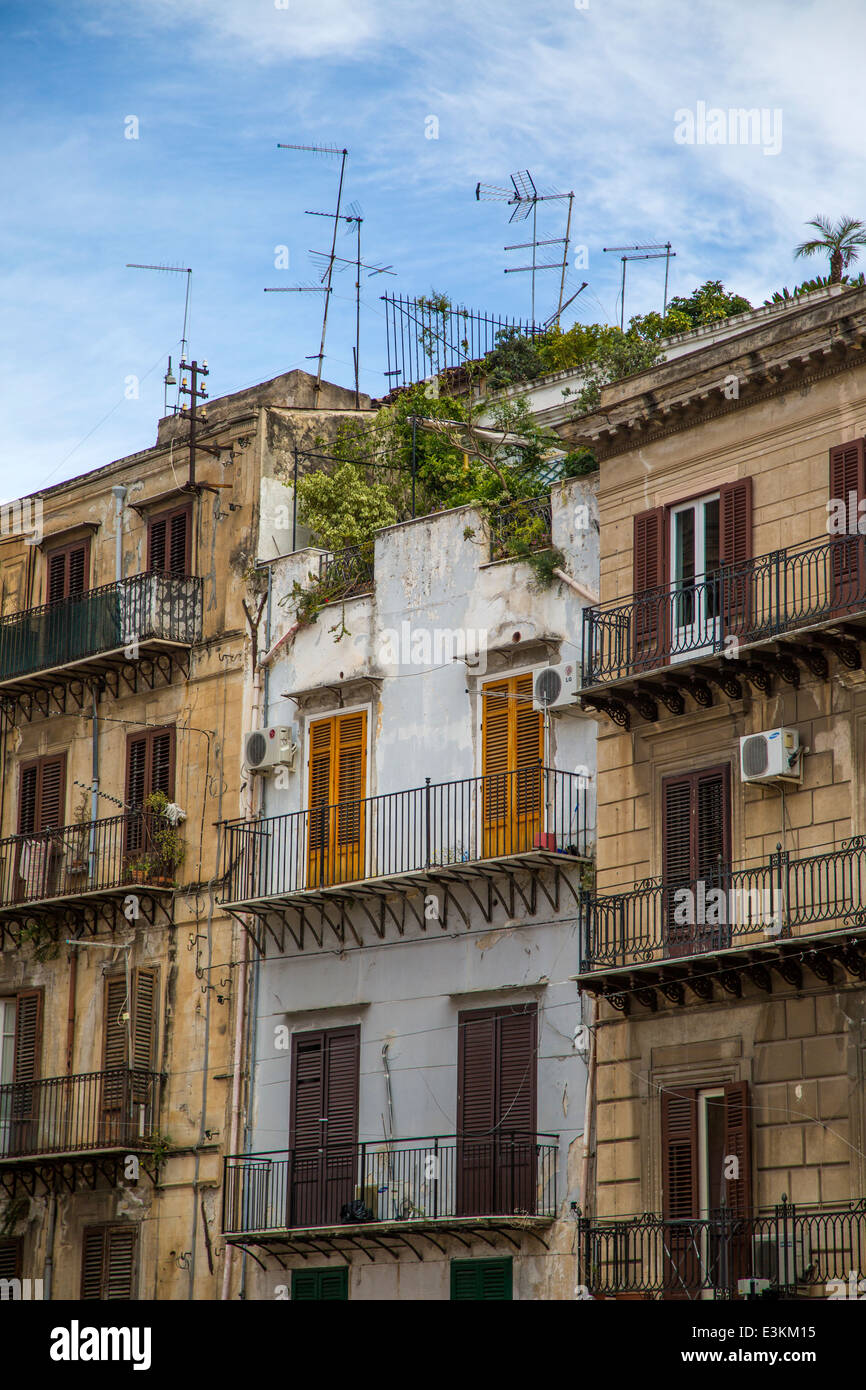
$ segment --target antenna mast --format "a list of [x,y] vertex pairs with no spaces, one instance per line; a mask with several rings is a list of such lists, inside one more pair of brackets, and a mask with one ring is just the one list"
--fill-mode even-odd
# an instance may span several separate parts
[[[556,321],[562,313],[574,192],[540,194],[528,169],[510,174],[512,189],[478,182],[475,191],[476,201],[505,201],[513,210],[508,223],[524,222],[532,213],[533,233],[531,242],[505,246],[505,250],[532,248],[532,263],[527,266],[506,268],[504,273],[531,272],[531,320],[535,323],[535,277],[538,270],[557,269],[561,271],[560,288]],[[542,201],[563,201],[568,199],[569,207],[565,237],[546,239],[540,243],[537,238],[537,204]],[[562,262],[537,263],[538,245],[557,245],[563,246]]]
[[648,244],[629,246],[603,247],[603,252],[644,253],[649,254],[623,254],[621,258],[622,262],[621,306],[621,331],[624,331],[624,308],[626,273],[626,268],[628,260],[653,259],[664,258],[666,262],[665,274],[663,318],[666,314],[669,274],[669,263],[671,258],[677,255],[672,251],[670,242],[659,244]]

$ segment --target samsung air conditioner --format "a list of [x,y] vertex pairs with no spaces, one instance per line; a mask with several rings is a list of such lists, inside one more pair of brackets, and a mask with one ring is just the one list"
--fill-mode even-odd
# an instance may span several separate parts
[[801,1226],[796,1229],[791,1228],[784,1233],[777,1228],[753,1235],[752,1257],[753,1267],[753,1276],[759,1280],[765,1280],[775,1287],[794,1287],[804,1279],[811,1262],[808,1227]]
[[298,752],[298,744],[296,736],[296,726],[276,726],[249,732],[244,735],[244,764],[250,771],[263,772],[279,766],[294,768]]
[[802,776],[802,753],[798,729],[783,727],[757,734],[740,737],[740,750],[741,777],[744,782],[771,782],[781,779],[798,783]]
[[533,683],[533,709],[542,712],[567,708],[576,713],[583,713],[577,701],[579,670],[577,663],[569,662],[541,668],[535,673]]

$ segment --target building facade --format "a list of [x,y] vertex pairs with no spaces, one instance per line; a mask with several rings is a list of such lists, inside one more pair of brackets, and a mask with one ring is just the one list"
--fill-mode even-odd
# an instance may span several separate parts
[[582,1280],[595,1297],[734,1297],[765,1290],[818,1298],[865,1265],[864,1072],[866,1025],[864,779],[866,699],[862,658],[866,596],[864,437],[866,433],[866,293],[845,287],[735,318],[681,341],[663,364],[606,388],[598,412],[571,423],[570,439],[593,447],[600,463],[601,602],[584,616],[582,700],[599,720],[597,885],[586,914],[579,983],[597,1007],[592,1071],[594,1180],[581,1223]]

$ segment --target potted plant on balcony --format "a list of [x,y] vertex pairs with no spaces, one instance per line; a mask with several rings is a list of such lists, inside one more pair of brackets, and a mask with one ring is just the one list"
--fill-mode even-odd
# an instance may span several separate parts
[[89,863],[89,832],[91,821],[87,793],[83,789],[73,816],[74,826],[69,843],[66,870],[69,875],[82,875],[88,873]]
[[[183,815],[162,791],[155,791],[145,799],[145,808],[149,815],[148,836],[149,852],[142,860],[148,874],[148,881],[155,885],[175,886],[175,871],[183,862],[185,855],[185,845],[176,825]],[[172,807],[175,813],[171,814]]]

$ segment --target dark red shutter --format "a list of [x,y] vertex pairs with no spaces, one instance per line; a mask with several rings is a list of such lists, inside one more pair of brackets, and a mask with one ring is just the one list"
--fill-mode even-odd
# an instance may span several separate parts
[[42,1035],[42,1013],[43,993],[41,989],[19,991],[16,997],[16,1022],[14,1046],[13,1083],[27,1083],[38,1079],[40,1074]]
[[162,571],[166,570],[167,534],[167,523],[165,519],[158,519],[150,522],[148,530],[148,571]]
[[[680,1223],[699,1216],[697,1091],[686,1086],[660,1092],[661,1112],[662,1185],[663,1218],[666,1223]],[[687,1225],[666,1225],[664,1229],[665,1243],[664,1281],[666,1298],[676,1299],[692,1297],[700,1282],[701,1241]]]
[[856,529],[859,521],[859,503],[866,495],[866,440],[861,438],[831,448],[829,454],[829,495],[831,500],[843,502],[845,510],[845,534],[830,536],[831,552],[832,600],[835,612],[857,607],[863,597],[864,577],[866,570],[864,563],[864,540],[857,529],[849,533],[852,520]]
[[35,834],[38,792],[39,763],[35,763],[21,767],[19,781],[18,818],[18,835],[24,835]]
[[668,624],[667,528],[668,524],[665,507],[658,507],[634,516],[633,529],[634,658],[637,669],[662,664],[666,650],[666,636]]
[[725,1157],[736,1157],[739,1177],[735,1179],[728,1179],[724,1185],[724,1193],[727,1206],[733,1215],[743,1217],[750,1215],[752,1204],[751,1181],[751,1117],[748,1082],[742,1081],[726,1085],[724,1089],[725,1101]]
[[157,790],[163,792],[170,801],[174,796],[175,752],[175,732],[173,727],[129,735],[127,742],[126,803],[128,811],[126,841],[127,852],[141,850],[146,837],[146,817],[138,815],[150,795]]
[[170,800],[173,795],[173,756],[174,734],[172,729],[154,733],[151,739],[151,761],[148,794],[161,790]]
[[[709,910],[717,906],[717,899],[708,900],[707,895],[718,889],[725,891],[728,887],[731,842],[730,769],[726,766],[663,779],[662,859],[664,934],[667,952],[671,955],[688,955],[700,950],[722,948],[731,943],[727,912],[715,913]],[[702,902],[707,910],[702,916],[714,918],[710,922],[697,920]],[[683,898],[682,889],[689,889],[691,900]],[[691,911],[683,922],[683,908]]]
[[148,570],[168,573],[180,577],[188,575],[190,570],[191,512],[188,505],[152,519],[148,527]]
[[188,554],[189,524],[190,516],[189,511],[183,511],[172,517],[170,527],[169,551],[168,556],[168,568],[173,575],[181,577],[185,576],[189,573]]
[[139,809],[143,805],[146,794],[146,771],[148,738],[146,734],[129,736],[127,746],[126,802],[129,809]]
[[87,587],[86,578],[86,570],[88,546],[84,545],[71,548],[68,557],[67,592],[69,596],[83,593]]
[[535,1004],[496,1010],[475,1011],[459,1014],[458,1069],[458,1100],[457,1213],[467,1215],[525,1212],[534,1211],[536,1179],[536,1134],[537,1012]]
[[18,831],[19,835],[36,835],[49,830],[55,830],[63,825],[65,801],[65,754],[40,759],[21,767],[19,784]]
[[66,593],[66,552],[55,552],[47,556],[47,585],[46,602],[50,604],[62,600]]
[[753,607],[753,585],[752,570],[748,563],[752,558],[752,479],[748,477],[720,487],[720,564],[725,567],[732,567],[732,572],[724,578],[723,608],[725,633],[745,633],[748,628]]
[[357,1179],[357,1140],[360,1061],[360,1028],[352,1027],[294,1035],[293,1044],[292,1094],[290,1124],[289,1205],[292,1225],[337,1224],[343,1206],[352,1200]]
[[47,552],[46,556],[47,568],[46,603],[53,603],[86,591],[87,587],[90,543],[86,540]]
[[128,1301],[133,1299],[136,1230],[133,1226],[123,1227],[87,1227],[83,1233],[81,1299],[85,1301],[109,1300],[114,1301]]

